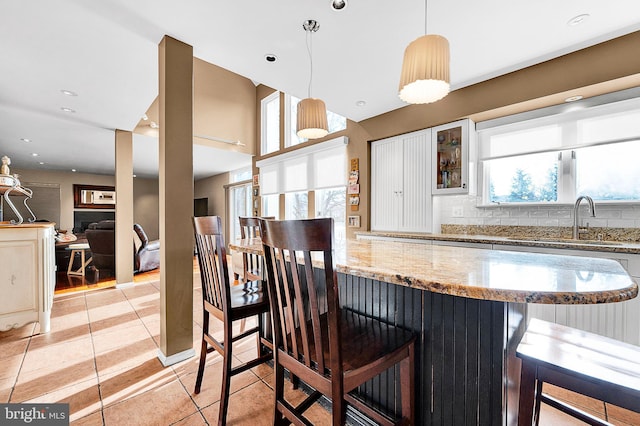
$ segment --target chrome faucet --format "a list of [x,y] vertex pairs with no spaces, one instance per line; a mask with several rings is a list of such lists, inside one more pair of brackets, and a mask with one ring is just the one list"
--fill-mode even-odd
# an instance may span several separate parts
[[585,195],[578,197],[575,203],[574,208],[574,219],[572,239],[579,239],[579,233],[587,231],[580,231],[579,226],[579,207],[582,200],[587,200],[591,217],[595,217],[596,215],[595,211],[595,207],[593,199],[589,196]]

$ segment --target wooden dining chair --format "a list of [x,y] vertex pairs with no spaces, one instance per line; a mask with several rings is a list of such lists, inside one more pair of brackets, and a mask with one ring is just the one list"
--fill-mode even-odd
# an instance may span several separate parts
[[[268,348],[273,346],[259,334],[263,328],[262,315],[269,312],[269,304],[266,290],[262,286],[262,282],[256,282],[246,288],[241,286],[231,286],[230,281],[221,220],[219,216],[205,216],[203,217],[194,217],[193,221],[202,289],[203,305],[203,330],[199,365],[195,387],[195,394],[200,392],[207,354],[215,350],[223,356],[223,374],[218,425],[225,425],[227,415],[231,377],[273,358]],[[232,368],[232,350],[233,342],[256,333],[258,354],[257,358]],[[242,320],[253,316],[259,317],[257,326],[233,336],[233,321]],[[219,341],[210,334],[210,315],[223,322],[223,341]]]
[[[275,395],[274,424],[311,424],[302,413],[324,394],[332,400],[332,421],[334,425],[343,425],[345,421],[347,402],[379,424],[414,424],[414,348],[416,336],[411,332],[340,307],[337,281],[332,254],[333,218],[320,219],[277,221],[260,220],[261,236],[265,255],[274,340]],[[391,368],[399,363],[401,396],[401,419],[393,420],[374,409],[352,392],[360,385]],[[296,407],[284,398],[284,369],[315,390]]]

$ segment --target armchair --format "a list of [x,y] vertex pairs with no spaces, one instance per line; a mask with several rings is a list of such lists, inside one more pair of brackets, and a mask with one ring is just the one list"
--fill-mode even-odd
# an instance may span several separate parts
[[135,251],[134,260],[134,273],[150,271],[156,269],[160,266],[160,241],[158,240],[149,241],[147,236],[141,225],[136,223],[134,226],[134,230],[141,242],[140,247]]

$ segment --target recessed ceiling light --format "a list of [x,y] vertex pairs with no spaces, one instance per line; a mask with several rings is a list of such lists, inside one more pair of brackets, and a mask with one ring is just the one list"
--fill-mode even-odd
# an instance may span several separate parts
[[570,19],[567,23],[567,25],[571,26],[575,26],[580,24],[590,17],[590,15],[588,14],[580,14]]
[[43,161],[39,162],[40,165],[44,165],[45,163],[46,162],[41,162]]
[[148,118],[147,114],[143,114],[142,119],[142,120],[147,121],[148,119]]
[[76,172],[76,169],[71,169],[72,172]]
[[366,101],[362,100],[356,102],[356,106],[357,106],[361,107],[366,105]]
[[67,96],[74,96],[72,97],[78,96],[77,93],[76,93],[72,91],[63,89],[61,92],[62,93]]
[[265,60],[268,62],[272,63],[277,61],[277,56],[273,54],[266,54],[265,56]]
[[37,157],[39,155],[37,153],[33,153],[31,154],[33,157]]
[[20,139],[24,142],[31,142],[31,139],[27,138],[22,138]]
[[76,111],[74,109],[66,107],[61,107],[61,110],[68,113],[75,113]]
[[565,102],[574,102],[582,99],[584,97],[581,95],[576,95],[568,97],[565,100]]
[[151,121],[149,125],[151,128],[155,129],[159,128],[159,126],[155,121]]
[[133,178],[136,178],[137,177],[136,174],[133,174]]
[[346,8],[347,6],[347,0],[331,0],[330,5],[331,3],[331,9],[335,11],[340,11]]

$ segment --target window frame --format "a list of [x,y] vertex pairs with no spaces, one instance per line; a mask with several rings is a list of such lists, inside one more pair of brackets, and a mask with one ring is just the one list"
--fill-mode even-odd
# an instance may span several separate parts
[[[260,155],[266,155],[275,152],[279,151],[281,148],[281,138],[282,140],[280,121],[280,113],[282,109],[280,107],[280,91],[276,91],[261,100],[261,132]],[[278,132],[278,144],[276,149],[272,151],[268,151],[268,137],[267,126],[268,120],[267,105],[276,99],[278,99],[279,107]]]
[[[579,150],[596,146],[613,145],[633,141],[640,141],[640,134],[619,138],[586,142],[580,142],[578,132],[578,124],[580,120],[617,114],[627,112],[632,113],[640,109],[640,97],[627,100],[600,105],[585,109],[576,109],[562,113],[530,119],[525,119],[493,127],[480,125],[478,132],[478,148],[477,152],[478,170],[478,182],[480,190],[481,199],[479,207],[499,206],[554,206],[572,204],[577,196],[577,170],[579,159]],[[550,152],[556,153],[558,157],[557,195],[557,201],[511,202],[491,202],[490,197],[490,167],[486,164],[492,160],[518,157]],[[519,152],[493,156],[489,154],[487,145],[492,136],[516,132],[543,127],[551,124],[560,126],[560,146],[538,149],[525,148]],[[640,203],[640,199],[628,199],[626,200],[597,200],[598,203],[613,204],[623,204]]]

